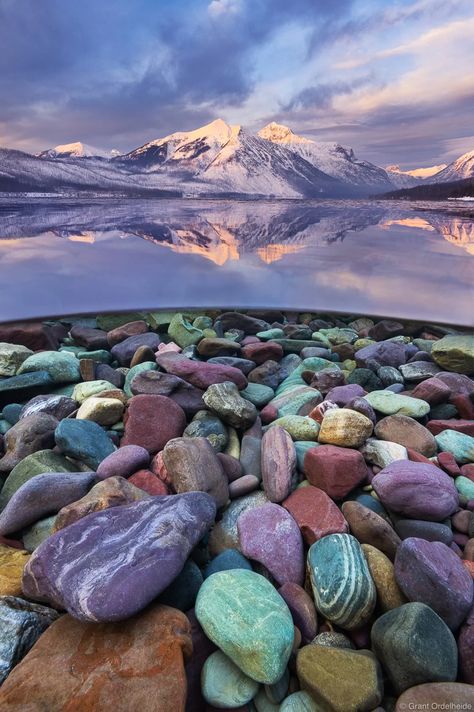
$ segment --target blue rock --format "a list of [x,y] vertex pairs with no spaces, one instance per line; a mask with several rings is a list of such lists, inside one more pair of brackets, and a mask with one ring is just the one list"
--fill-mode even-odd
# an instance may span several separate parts
[[221,571],[225,571],[235,569],[241,569],[252,570],[252,567],[249,561],[236,549],[226,549],[215,557],[206,567],[204,571],[204,578],[207,578],[213,574]]
[[62,453],[68,456],[86,464],[95,471],[100,463],[109,455],[116,450],[115,446],[102,428],[95,422],[85,420],[65,419],[56,427],[55,436],[56,443]]

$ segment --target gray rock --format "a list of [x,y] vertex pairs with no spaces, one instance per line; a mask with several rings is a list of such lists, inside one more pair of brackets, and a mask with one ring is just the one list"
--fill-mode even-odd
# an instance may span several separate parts
[[240,396],[237,386],[233,382],[229,382],[217,383],[210,386],[203,395],[203,399],[206,404],[221,420],[237,429],[244,430],[252,426],[257,417],[257,410],[254,404]]

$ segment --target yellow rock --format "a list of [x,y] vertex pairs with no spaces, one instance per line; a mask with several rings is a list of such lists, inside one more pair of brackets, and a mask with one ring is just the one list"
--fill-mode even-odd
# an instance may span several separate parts
[[388,557],[374,546],[367,544],[362,544],[362,548],[367,561],[368,567],[376,588],[377,594],[377,601],[381,609],[385,612],[407,603],[406,599],[399,588],[395,577],[394,566]]
[[22,596],[22,589],[21,585],[23,570],[29,558],[28,552],[0,544],[0,595],[5,596]]

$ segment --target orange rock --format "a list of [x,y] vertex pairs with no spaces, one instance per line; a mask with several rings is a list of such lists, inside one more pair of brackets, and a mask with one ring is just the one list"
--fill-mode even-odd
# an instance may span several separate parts
[[474,562],[469,560],[463,560],[462,562],[465,567],[470,574],[473,579],[474,579]]
[[186,699],[186,680],[183,657],[191,656],[192,648],[190,623],[184,614],[173,608],[159,605],[151,607],[134,617],[119,623],[83,623],[66,614],[53,623],[39,639],[20,664],[15,667],[0,690],[0,709],[4,712],[101,712],[130,712],[135,709],[144,712],[184,712]]

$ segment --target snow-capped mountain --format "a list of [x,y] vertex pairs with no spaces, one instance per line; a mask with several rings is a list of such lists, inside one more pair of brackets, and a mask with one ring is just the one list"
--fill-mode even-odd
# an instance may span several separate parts
[[386,171],[369,162],[358,159],[351,148],[346,148],[337,143],[329,142],[319,142],[294,134],[289,127],[272,122],[258,132],[259,137],[289,149],[303,158],[314,166],[328,175],[345,183],[362,188],[373,190],[385,190],[393,186]]
[[340,183],[285,147],[270,144],[260,137],[249,134],[239,125],[230,125],[219,119],[192,132],[178,132],[150,142],[115,160],[124,163],[131,162],[149,172],[173,175],[187,183],[187,192],[217,192],[285,197],[330,197],[341,196],[349,190]]
[[430,182],[437,183],[454,181],[474,177],[474,150],[464,154],[446,167],[430,179]]
[[385,169],[391,183],[397,188],[411,188],[416,186],[423,182],[422,178],[418,178],[406,172],[402,171],[398,165],[388,165]]
[[108,152],[80,142],[73,142],[73,143],[57,145],[56,147],[46,150],[38,154],[38,157],[51,159],[58,158],[62,159],[67,158],[111,158],[117,155],[120,155],[118,151],[114,150]]

